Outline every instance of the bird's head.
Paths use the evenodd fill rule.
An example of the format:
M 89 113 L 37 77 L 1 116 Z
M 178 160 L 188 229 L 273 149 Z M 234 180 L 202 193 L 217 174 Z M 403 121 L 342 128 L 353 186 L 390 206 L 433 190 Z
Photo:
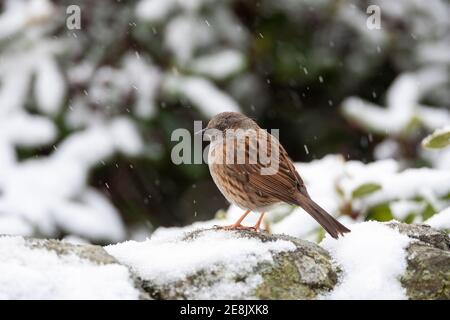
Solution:
M 224 112 L 218 114 L 211 119 L 205 129 L 204 134 L 209 139 L 216 134 L 224 134 L 228 130 L 234 130 L 241 129 L 246 130 L 251 129 L 255 129 L 255 130 L 259 128 L 255 121 L 242 114 L 235 112 Z

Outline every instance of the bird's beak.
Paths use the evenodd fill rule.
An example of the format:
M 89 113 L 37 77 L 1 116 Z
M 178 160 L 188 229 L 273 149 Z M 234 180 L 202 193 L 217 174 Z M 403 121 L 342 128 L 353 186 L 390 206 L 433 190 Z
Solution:
M 200 133 L 200 135 L 204 133 L 205 132 L 207 128 L 205 128 L 203 129 L 198 131 L 193 134 L 195 135 L 199 135 Z

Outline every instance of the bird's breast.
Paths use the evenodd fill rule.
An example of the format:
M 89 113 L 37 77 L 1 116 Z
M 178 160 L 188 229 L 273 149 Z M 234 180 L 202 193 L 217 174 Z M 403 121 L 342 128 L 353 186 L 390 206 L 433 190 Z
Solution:
M 243 209 L 249 209 L 253 211 L 261 211 L 279 201 L 265 195 L 260 192 L 250 189 L 247 182 L 248 177 L 239 164 L 225 163 L 226 153 L 225 146 L 221 143 L 214 143 L 210 145 L 208 157 L 208 163 L 211 175 L 218 188 L 227 200 L 232 203 Z

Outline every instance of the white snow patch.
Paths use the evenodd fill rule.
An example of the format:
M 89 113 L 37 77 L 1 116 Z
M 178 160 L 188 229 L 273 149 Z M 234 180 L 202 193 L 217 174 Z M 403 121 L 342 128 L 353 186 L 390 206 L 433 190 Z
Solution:
M 417 112 L 419 118 L 425 127 L 431 131 L 437 129 L 441 128 L 450 124 L 450 111 L 442 108 L 431 107 L 422 105 L 419 105 Z
M 32 115 L 22 112 L 14 112 L 2 117 L 0 115 L 0 140 L 3 140 L 9 144 L 13 145 L 28 146 L 37 146 L 49 144 L 55 139 L 57 134 L 55 125 L 47 118 L 42 116 Z
M 215 87 L 213 83 L 201 77 L 177 76 L 172 76 L 168 75 L 165 81 L 165 90 L 169 93 L 182 95 L 189 100 L 205 114 L 206 116 L 211 117 L 219 113 L 228 111 L 239 112 L 239 108 L 236 102 L 227 94 Z
M 165 18 L 170 12 L 176 3 L 176 0 L 141 0 L 136 6 L 135 12 L 137 17 L 142 20 L 150 22 L 156 22 Z
M 215 53 L 198 57 L 191 62 L 190 67 L 193 72 L 210 77 L 214 79 L 223 79 L 229 76 L 234 74 L 243 68 L 245 60 L 243 55 L 239 51 L 233 50 L 228 49 Z
M 71 234 L 66 236 L 60 241 L 64 242 L 77 245 L 89 244 L 91 243 L 87 240 L 76 235 L 73 235 Z
M 442 110 L 435 112 L 430 108 L 419 105 L 420 100 L 423 96 L 434 88 L 444 84 L 448 81 L 448 77 L 446 73 L 442 68 L 428 67 L 419 70 L 413 73 L 403 73 L 398 76 L 387 91 L 386 100 L 387 107 L 383 108 L 357 97 L 350 97 L 344 100 L 342 104 L 342 108 L 344 115 L 361 126 L 375 132 L 386 135 L 399 135 L 405 131 L 415 118 L 421 120 L 424 118 L 423 125 L 428 128 L 441 123 L 450 116 L 448 112 Z
M 0 39 L 10 37 L 24 29 L 28 28 L 32 28 L 43 24 L 47 24 L 51 19 L 55 12 L 55 6 L 48 0 L 29 0 L 27 1 L 5 1 L 3 11 L 0 15 Z
M 18 235 L 31 236 L 33 233 L 33 227 L 22 218 L 20 217 L 9 215 L 0 215 L 0 235 Z
M 400 146 L 398 142 L 392 139 L 385 139 L 385 140 L 379 143 L 374 149 L 374 155 L 375 159 L 380 160 L 396 158 L 398 155 L 401 147 Z
M 442 230 L 449 229 L 450 229 L 450 207 L 449 207 L 444 210 L 432 216 L 432 217 L 424 222 L 434 228 Z
M 140 293 L 134 286 L 127 268 L 118 264 L 98 265 L 88 260 L 82 259 L 75 255 L 62 255 L 58 256 L 55 252 L 39 248 L 32 248 L 27 247 L 24 239 L 20 237 L 0 237 L 0 283 L 0 299 L 111 299 L 138 299 Z
M 130 241 L 105 247 L 108 253 L 112 255 L 120 262 L 130 267 L 139 277 L 157 284 L 167 284 L 184 279 L 188 276 L 202 270 L 208 270 L 222 266 L 226 271 L 223 281 L 216 285 L 223 289 L 232 290 L 236 289 L 227 283 L 227 278 L 232 282 L 232 275 L 250 273 L 257 263 L 263 261 L 272 262 L 272 253 L 295 250 L 295 245 L 288 241 L 281 240 L 263 243 L 257 239 L 237 238 L 235 232 L 216 231 L 207 232 L 192 240 L 182 241 L 180 236 L 171 239 L 167 237 L 156 239 L 150 239 L 143 242 Z M 235 296 L 236 292 L 220 292 L 221 297 Z M 257 279 L 252 279 L 251 283 L 258 283 Z
M 1 227 L 5 232 L 20 235 L 30 235 L 30 228 L 48 236 L 54 236 L 59 229 L 90 239 L 119 241 L 125 238 L 125 228 L 116 209 L 110 203 L 104 195 L 87 186 L 87 177 L 91 168 L 118 151 L 127 154 L 134 155 L 140 151 L 143 145 L 134 125 L 129 119 L 118 117 L 106 123 L 100 124 L 72 134 L 60 143 L 50 155 L 29 159 L 19 162 L 14 157 L 13 148 L 15 144 L 35 145 L 53 139 L 54 129 L 50 122 L 36 116 L 19 116 L 10 119 L 4 127 L 0 127 L 0 143 L 1 159 L 5 161 L 0 169 L 0 215 L 16 222 L 9 228 Z M 18 124 L 20 128 L 15 128 L 12 124 Z
M 353 202 L 355 208 L 362 209 L 370 207 L 374 205 L 395 200 L 403 200 L 412 199 L 417 196 L 420 196 L 431 202 L 432 205 L 437 208 L 442 208 L 446 201 L 439 200 L 438 197 L 445 196 L 450 189 L 450 172 L 448 171 L 425 168 L 408 169 L 398 173 L 391 174 L 383 170 L 375 171 L 372 176 L 367 170 L 367 175 L 358 175 L 341 182 L 341 188 L 349 197 L 352 190 L 365 183 L 375 183 L 380 185 L 381 189 Z
M 401 200 L 397 201 L 394 201 L 389 204 L 392 213 L 394 217 L 395 218 L 401 220 L 405 219 L 409 214 L 414 213 L 417 215 L 424 209 L 425 205 L 423 202 L 419 202 L 410 200 Z
M 334 259 L 343 268 L 343 277 L 341 281 L 332 292 L 324 296 L 324 299 L 406 299 L 405 291 L 398 280 L 407 268 L 405 249 L 411 241 L 408 237 L 378 222 L 371 221 L 353 225 L 351 232 L 336 240 L 328 236 L 321 242 L 321 246 L 328 250 Z
M 174 55 L 178 64 L 183 66 L 191 60 L 196 50 L 201 47 L 205 47 L 212 44 L 216 36 L 210 27 L 205 24 L 203 20 L 196 15 L 179 15 L 170 20 L 165 29 L 164 38 L 165 45 Z
M 54 114 L 58 112 L 62 104 L 66 91 L 66 83 L 64 78 L 56 63 L 55 59 L 49 56 L 43 56 L 40 62 L 36 67 L 36 77 L 35 94 L 38 107 L 43 112 L 47 114 Z

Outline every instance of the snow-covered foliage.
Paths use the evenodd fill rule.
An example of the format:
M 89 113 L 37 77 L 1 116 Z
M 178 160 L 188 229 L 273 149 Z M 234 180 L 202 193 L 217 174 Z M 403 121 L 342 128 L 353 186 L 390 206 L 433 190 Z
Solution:
M 221 111 L 238 111 L 256 107 L 247 105 L 248 97 L 265 98 L 260 84 L 269 81 L 258 74 L 261 62 L 260 51 L 271 42 L 262 30 L 257 32 L 243 23 L 234 7 L 235 1 L 216 1 L 141 0 L 134 3 L 108 5 L 98 2 L 85 10 L 82 4 L 83 30 L 68 30 L 65 25 L 67 2 L 46 0 L 9 0 L 3 2 L 0 23 L 0 234 L 82 237 L 92 241 L 118 241 L 127 238 L 127 230 L 122 221 L 121 214 L 107 197 L 97 189 L 89 179 L 92 172 L 118 153 L 128 157 L 154 157 L 158 153 L 143 131 L 167 103 L 195 108 L 207 118 Z M 425 133 L 450 124 L 448 84 L 449 7 L 443 0 L 418 1 L 374 1 L 382 10 L 382 25 L 380 30 L 369 30 L 366 26 L 365 2 L 355 4 L 351 1 L 265 1 L 258 5 L 258 15 L 279 12 L 292 21 L 304 22 L 312 14 L 321 22 L 302 56 L 294 57 L 295 65 L 287 68 L 301 70 L 302 76 L 314 76 L 325 86 L 323 71 L 333 64 L 343 66 L 346 78 L 360 80 L 374 74 L 378 65 L 387 59 L 395 68 L 397 75 L 381 101 L 371 101 L 366 97 L 349 97 L 342 102 L 343 113 L 352 122 L 385 139 L 374 148 L 374 157 L 380 161 L 368 164 L 330 156 L 298 167 L 314 198 L 324 207 L 348 224 L 366 219 L 422 221 L 448 206 L 450 157 L 450 149 L 424 150 L 413 140 L 418 158 L 428 161 L 429 169 L 407 169 L 411 164 L 398 154 L 406 140 L 422 138 Z M 274 232 L 283 232 L 310 239 L 318 240 L 317 225 L 302 209 L 283 206 L 268 215 L 267 226 Z M 232 206 L 225 218 L 230 222 L 241 212 Z M 341 50 L 347 47 L 347 32 L 352 32 L 352 45 L 349 51 Z M 275 55 L 284 63 L 286 59 L 281 48 Z M 118 44 L 122 40 L 133 45 L 125 48 Z M 198 225 L 214 225 L 216 220 Z M 104 23 L 114 16 L 114 23 Z
M 312 197 L 328 211 L 341 219 L 344 224 L 350 224 L 354 221 L 374 220 L 385 221 L 393 219 L 409 222 L 423 222 L 435 213 L 449 206 L 450 182 L 450 171 L 426 168 L 414 169 L 404 169 L 394 160 L 382 160 L 367 164 L 357 161 L 345 161 L 341 156 L 330 156 L 306 164 L 298 163 L 297 168 L 303 177 Z M 316 222 L 300 208 L 285 210 L 289 213 L 281 215 L 276 213 L 268 217 L 269 226 L 271 231 L 285 233 L 303 238 L 316 234 L 317 226 Z
M 426 148 L 435 149 L 439 149 L 444 148 L 450 145 L 450 126 L 448 126 L 435 130 L 432 134 L 428 136 L 422 141 L 422 145 Z
M 296 167 L 302 176 L 312 198 L 344 224 L 351 227 L 354 223 L 369 220 L 389 221 L 393 219 L 406 222 L 427 223 L 432 215 L 450 206 L 450 171 L 426 168 L 416 169 L 404 169 L 394 160 L 383 160 L 374 162 L 367 165 L 359 161 L 345 161 L 343 157 L 336 155 L 330 155 L 324 158 L 307 163 L 297 163 Z M 266 229 L 277 234 L 282 233 L 312 241 L 321 241 L 323 233 L 314 219 L 301 208 L 287 205 L 281 205 L 268 212 L 265 221 Z M 215 219 L 208 221 L 198 222 L 183 228 L 159 228 L 153 233 L 159 237 L 169 237 L 177 234 L 181 231 L 187 232 L 200 228 L 207 228 L 216 225 L 226 225 L 235 222 L 243 213 L 241 209 L 231 205 L 227 212 L 218 212 Z M 244 225 L 253 226 L 259 217 L 257 213 L 252 213 L 243 221 Z
M 34 247 L 22 237 L 10 237 L 2 236 L 0 240 L 0 294 L 0 300 L 36 299 L 138 299 L 140 293 L 134 286 L 129 270 L 124 266 L 114 263 L 104 264 L 96 263 L 73 254 L 58 255 L 54 250 Z
M 372 45 L 376 46 L 378 54 L 372 58 L 376 60 L 389 55 L 399 72 L 391 85 L 380 99 L 374 90 L 371 98 L 378 99 L 377 103 L 358 97 L 349 97 L 342 102 L 341 106 L 343 115 L 349 120 L 370 133 L 374 133 L 385 138 L 374 150 L 376 159 L 393 158 L 411 161 L 402 154 L 402 149 L 413 148 L 418 157 L 428 161 L 433 167 L 448 170 L 450 162 L 450 148 L 434 152 L 423 150 L 417 140 L 423 137 L 423 131 L 430 133 L 450 124 L 450 117 L 448 88 L 450 83 L 449 72 L 450 63 L 448 52 L 450 45 L 449 37 L 450 21 L 444 17 L 450 13 L 450 9 L 445 1 L 435 0 L 425 3 L 418 1 L 396 1 L 378 0 L 370 3 L 381 7 L 382 19 L 381 29 L 371 32 L 364 28 L 367 35 L 363 38 L 372 40 Z M 400 33 L 395 32 L 395 26 L 401 24 L 405 29 Z M 362 7 L 354 7 L 355 15 L 360 15 Z
M 139 1 L 126 24 L 133 26 L 164 20 L 160 44 L 174 56 L 173 67 L 162 70 L 144 50 L 128 51 L 111 63 L 103 63 L 104 52 L 97 50 L 95 37 L 101 43 L 114 42 L 115 31 L 99 29 L 57 31 L 65 27 L 66 5 L 48 0 L 9 1 L 4 2 L 0 18 L 0 156 L 2 165 L 0 172 L 0 234 L 42 235 L 53 237 L 63 234 L 71 234 L 97 241 L 117 241 L 125 238 L 126 232 L 118 212 L 106 197 L 88 184 L 89 173 L 118 152 L 130 157 L 141 154 L 144 149 L 141 136 L 137 129 L 138 121 L 152 118 L 158 109 L 158 95 L 170 99 L 181 96 L 210 117 L 218 111 L 238 111 L 239 107 L 232 97 L 215 86 L 214 80 L 230 77 L 244 68 L 245 59 L 240 50 L 245 44 L 245 30 L 235 32 L 224 26 L 239 26 L 226 6 L 212 6 L 212 18 L 204 19 L 200 8 L 212 5 L 203 1 L 185 3 L 177 1 Z M 37 157 L 24 157 L 18 154 L 20 147 L 34 152 L 43 148 L 48 151 Z M 216 45 L 225 40 L 231 45 L 221 48 Z M 202 55 L 196 54 L 202 47 Z
M 408 134 L 408 129 L 410 133 L 415 120 L 417 121 L 428 130 L 434 130 L 450 123 L 450 112 L 443 109 L 435 109 L 428 106 L 420 105 L 420 99 L 431 90 L 448 83 L 449 81 L 446 70 L 441 67 L 432 67 L 413 73 L 404 73 L 397 78 L 387 92 L 386 97 L 387 107 L 383 108 L 372 104 L 355 97 L 348 98 L 343 103 L 343 111 L 346 116 L 372 132 L 378 133 L 384 135 L 398 136 L 402 134 Z
M 11 156 L 0 171 L 0 213 L 3 221 L 0 225 L 0 233 L 31 235 L 31 231 L 48 236 L 57 236 L 61 231 L 74 234 L 95 240 L 118 241 L 125 238 L 125 230 L 117 211 L 102 194 L 87 185 L 87 179 L 90 168 L 107 158 L 117 151 L 132 154 L 138 153 L 141 147 L 141 142 L 132 124 L 127 119 L 117 118 L 108 123 L 89 128 L 69 136 L 56 146 L 50 155 L 19 161 L 14 155 L 14 147 L 22 142 L 34 145 L 35 135 L 45 135 L 46 126 L 36 127 L 37 133 L 27 129 L 25 122 L 23 128 L 11 127 L 15 130 L 21 129 L 17 144 L 14 140 L 14 131 L 9 131 L 10 138 L 5 133 L 3 142 L 6 150 Z M 16 225 L 17 229 L 12 228 Z

